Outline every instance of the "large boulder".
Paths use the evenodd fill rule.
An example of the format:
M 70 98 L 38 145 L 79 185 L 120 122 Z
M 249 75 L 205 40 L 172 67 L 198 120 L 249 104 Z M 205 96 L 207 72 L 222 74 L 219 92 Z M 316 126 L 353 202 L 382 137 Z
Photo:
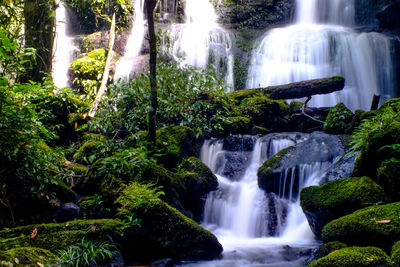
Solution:
M 300 200 L 301 206 L 305 214 L 313 232 L 320 238 L 322 227 L 329 222 L 359 209 L 385 200 L 385 196 L 384 192 L 380 186 L 376 184 L 373 180 L 367 177 L 352 177 L 335 180 L 320 186 L 313 186 L 302 189 L 300 196 Z
M 372 206 L 357 211 L 353 213 L 332 221 L 326 225 L 324 227 L 322 231 L 322 239 L 324 242 L 335 241 L 340 241 L 350 245 L 371 246 L 376 246 L 388 251 L 389 251 L 394 243 L 400 239 L 400 202 L 393 203 L 379 206 Z
M 346 267 L 372 266 L 390 266 L 391 262 L 389 256 L 385 252 L 378 248 L 374 247 L 346 247 L 332 252 L 326 256 L 317 260 L 313 262 L 308 266 L 313 267 L 339 267 L 337 266 Z
M 282 194 L 282 188 L 290 188 L 290 179 L 293 185 L 299 185 L 299 177 L 296 175 L 284 181 L 285 173 L 289 173 L 300 166 L 310 165 L 316 163 L 331 162 L 338 156 L 344 154 L 344 148 L 340 141 L 338 136 L 326 134 L 321 132 L 313 132 L 305 141 L 299 142 L 296 146 L 285 149 L 267 160 L 258 170 L 258 186 L 268 192 L 272 192 L 278 194 Z M 300 188 L 296 187 L 291 191 L 294 198 L 298 195 Z M 283 197 L 289 197 L 287 194 L 283 192 Z
M 222 251 L 222 247 L 214 235 L 201 227 L 196 223 L 158 198 L 158 197 L 163 194 L 147 186 L 136 183 L 133 183 L 125 188 L 117 201 L 120 205 L 119 212 L 121 216 L 133 216 L 140 219 L 140 223 L 141 227 L 137 233 L 136 242 L 131 242 L 126 244 L 125 248 L 131 251 L 140 251 L 139 256 L 147 261 L 156 260 L 162 258 L 170 257 L 176 260 L 202 260 L 216 258 Z M 132 258 L 127 261 L 136 259 Z

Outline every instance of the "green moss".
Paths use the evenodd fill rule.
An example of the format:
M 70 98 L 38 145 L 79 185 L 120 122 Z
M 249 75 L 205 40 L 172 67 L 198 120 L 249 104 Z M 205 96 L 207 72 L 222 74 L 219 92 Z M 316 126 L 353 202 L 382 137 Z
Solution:
M 184 158 L 192 156 L 196 156 L 199 154 L 201 146 L 204 140 L 203 135 L 196 136 L 194 132 L 191 128 L 184 126 L 168 126 L 163 128 L 162 128 L 157 131 L 157 146 L 164 151 L 165 155 L 161 157 L 160 162 L 168 168 L 173 168 Z
M 225 127 L 224 125 L 224 130 L 226 135 L 233 134 L 233 135 L 240 134 L 244 134 L 249 133 L 249 132 L 252 128 L 252 121 L 250 118 L 238 116 L 239 117 L 228 117 L 228 122 L 227 120 Z
M 386 266 L 391 265 L 390 259 L 386 253 L 380 249 L 375 247 L 347 247 L 332 252 L 328 255 L 311 263 L 309 266 L 312 267 L 339 267 L 337 266 L 346 267 L 372 266 Z
M 89 169 L 88 168 L 88 167 L 75 163 L 71 162 L 67 164 L 67 170 L 71 171 L 73 174 L 74 175 L 83 176 L 87 175 Z
M 62 223 L 41 224 L 17 227 L 0 231 L 0 250 L 5 250 L 17 247 L 36 247 L 46 249 L 54 252 L 79 242 L 85 236 L 91 239 L 99 239 L 104 238 L 108 235 L 113 236 L 117 236 L 119 228 L 123 227 L 124 224 L 121 221 L 109 219 L 102 219 L 100 220 L 79 220 Z M 36 231 L 36 235 L 32 234 Z
M 80 214 L 82 218 L 87 219 L 106 218 L 111 216 L 111 213 L 112 207 L 108 207 L 106 203 L 101 195 L 96 194 L 96 195 L 82 197 L 79 201 L 78 203 L 80 210 Z
M 0 266 L 15 266 L 13 265 L 20 266 L 39 266 L 38 262 L 44 265 L 45 264 L 51 264 L 55 262 L 56 256 L 49 251 L 40 248 L 26 247 L 22 247 L 18 248 L 12 249 L 0 252 Z
M 372 205 L 379 202 L 385 201 L 386 197 L 384 192 L 380 186 L 376 184 L 373 180 L 367 177 L 353 177 L 349 178 L 345 178 L 332 181 L 320 186 L 313 186 L 305 188 L 301 191 L 300 198 L 302 208 L 306 215 L 308 220 L 310 223 L 314 232 L 319 236 L 323 226 L 329 222 L 340 217 L 353 212 L 361 208 Z
M 393 263 L 397 264 L 398 267 L 400 264 L 400 241 L 397 241 L 393 246 L 391 252 L 391 259 L 393 262 Z
M 333 241 L 321 245 L 316 251 L 314 255 L 316 259 L 318 259 L 326 256 L 332 252 L 343 248 L 347 247 L 347 245 L 341 242 L 337 241 Z
M 350 133 L 352 129 L 352 125 L 353 115 L 351 111 L 342 103 L 340 103 L 335 106 L 331 108 L 325 121 L 323 128 L 323 130 L 327 132 L 327 133 L 336 134 L 345 134 Z
M 82 164 L 91 164 L 101 157 L 103 157 L 105 152 L 106 152 L 106 147 L 104 142 L 102 141 L 87 141 L 83 143 L 83 144 L 76 152 L 73 157 L 74 161 L 75 161 Z
M 258 174 L 259 180 L 261 176 L 262 177 L 268 176 L 268 174 L 272 172 L 274 169 L 279 168 L 282 157 L 292 149 L 294 147 L 290 147 L 283 149 L 276 154 L 272 157 L 265 161 L 262 166 L 258 169 Z
M 385 191 L 393 201 L 400 201 L 400 159 L 396 158 L 389 158 L 391 159 L 384 160 L 380 166 L 378 170 L 377 178 L 377 182 L 382 186 Z
M 335 241 L 335 240 L 343 242 L 350 245 L 355 245 L 368 246 L 370 245 L 379 247 L 385 250 L 389 251 L 395 241 L 400 240 L 400 202 L 396 202 L 390 204 L 379 206 L 372 206 L 357 211 L 353 213 L 332 221 L 325 226 L 322 231 L 322 239 L 324 242 Z
M 239 90 L 232 92 L 228 93 L 227 95 L 234 100 L 236 105 L 240 105 L 240 103 L 243 99 L 254 96 L 255 95 L 259 95 L 258 91 L 255 89 L 245 89 L 243 90 Z

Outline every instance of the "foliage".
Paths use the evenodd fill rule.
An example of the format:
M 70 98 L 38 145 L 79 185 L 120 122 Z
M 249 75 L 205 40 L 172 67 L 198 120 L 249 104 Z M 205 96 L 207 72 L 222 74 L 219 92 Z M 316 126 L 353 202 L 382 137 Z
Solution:
M 64 250 L 58 251 L 59 261 L 59 265 L 72 267 L 77 266 L 89 266 L 96 265 L 96 266 L 100 263 L 112 258 L 115 251 L 117 250 L 115 245 L 111 244 L 107 242 L 97 242 L 83 238 L 80 243 L 71 246 Z
M 73 83 L 76 88 L 82 93 L 86 94 L 87 98 L 94 99 L 97 93 L 97 91 L 101 83 L 101 80 L 105 65 L 106 57 L 106 51 L 103 49 L 98 49 L 90 52 L 85 56 L 77 59 L 71 63 L 71 68 L 74 74 L 74 78 Z
M 210 69 L 202 70 L 195 69 L 191 67 L 181 67 L 177 63 L 165 64 L 161 63 L 157 68 L 157 82 L 159 89 L 158 100 L 157 119 L 158 127 L 162 127 L 168 125 L 181 125 L 188 126 L 194 130 L 198 136 L 201 132 L 202 128 L 206 133 L 210 133 L 215 130 L 221 130 L 226 119 L 230 114 L 231 101 L 223 91 L 223 81 L 213 72 Z M 125 132 L 132 135 L 138 131 L 147 129 L 147 112 L 150 100 L 150 93 L 149 74 L 145 73 L 138 76 L 127 84 L 120 81 L 108 91 L 112 93 L 103 100 L 103 104 L 96 120 L 92 122 L 92 129 L 100 131 L 109 135 L 113 135 L 119 131 Z
M 340 103 L 335 106 L 331 108 L 323 126 L 324 131 L 325 131 L 332 134 L 347 134 L 351 132 L 352 123 L 353 115 L 351 111 L 342 103 Z
M 39 265 L 54 263 L 57 258 L 54 254 L 49 251 L 40 248 L 28 247 L 19 247 L 21 248 L 16 248 L 4 251 L 0 251 L 0 266 L 14 266 L 14 264 L 17 266 L 41 266 Z
M 131 14 L 132 8 L 128 0 L 84 0 L 86 1 L 78 0 L 66 0 L 66 3 L 73 7 L 76 12 L 81 28 L 82 32 L 87 33 L 91 33 L 95 31 L 101 30 L 107 27 L 107 22 L 111 21 L 112 14 L 115 13 L 116 14 L 117 22 L 116 23 L 118 28 L 127 27 L 130 21 Z
M 0 32 L 4 32 L 12 41 L 18 40 L 22 32 L 23 18 L 22 12 L 23 14 L 23 8 L 24 0 L 4 1 L 0 1 Z

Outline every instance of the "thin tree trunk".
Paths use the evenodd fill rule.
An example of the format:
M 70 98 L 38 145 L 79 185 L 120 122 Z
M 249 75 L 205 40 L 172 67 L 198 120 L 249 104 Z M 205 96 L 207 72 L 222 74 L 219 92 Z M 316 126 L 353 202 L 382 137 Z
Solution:
M 150 63 L 149 61 L 150 69 L 150 78 L 151 94 L 150 98 L 149 119 L 149 139 L 151 143 L 155 144 L 156 140 L 156 113 L 158 105 L 157 100 L 157 92 L 156 69 L 157 51 L 156 44 L 156 38 L 154 24 L 154 11 L 157 1 L 153 0 L 146 0 L 147 7 L 146 8 L 147 13 L 148 25 L 149 38 L 150 50 Z
M 102 81 L 98 92 L 89 112 L 89 117 L 94 117 L 98 108 L 99 102 L 100 104 L 101 99 L 107 88 L 107 84 L 109 76 L 110 69 L 113 50 L 114 43 L 115 39 L 115 12 L 113 15 L 110 31 L 110 37 L 108 47 L 108 53 L 104 70 L 102 78 Z

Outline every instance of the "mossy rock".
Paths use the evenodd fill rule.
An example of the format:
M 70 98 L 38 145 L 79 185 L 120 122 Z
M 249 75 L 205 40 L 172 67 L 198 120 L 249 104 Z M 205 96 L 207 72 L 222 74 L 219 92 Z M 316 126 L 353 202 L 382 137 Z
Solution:
M 380 166 L 378 170 L 377 179 L 378 182 L 393 201 L 400 201 L 400 158 L 389 158 L 391 159 L 384 160 Z
M 68 162 L 66 165 L 66 169 L 72 172 L 73 174 L 74 175 L 83 176 L 87 175 L 89 168 L 83 165 L 72 162 Z
M 222 247 L 213 234 L 199 226 L 197 223 L 183 215 L 177 210 L 157 198 L 154 191 L 145 186 L 135 183 L 131 183 L 122 193 L 118 201 L 122 206 L 119 210 L 122 215 L 134 214 L 136 217 L 141 219 L 141 225 L 139 233 L 142 237 L 143 242 L 138 242 L 139 248 L 144 251 L 144 256 L 148 260 L 154 260 L 158 258 L 172 257 L 176 260 L 203 260 L 215 258 L 222 252 Z M 147 251 L 146 246 L 152 247 Z M 140 192 L 140 197 L 137 193 Z
M 157 147 L 160 147 L 162 149 L 169 148 L 165 152 L 165 156 L 161 157 L 160 162 L 164 164 L 168 168 L 173 168 L 184 158 L 192 156 L 197 156 L 204 141 L 204 136 L 196 136 L 194 132 L 191 128 L 184 126 L 168 126 L 163 128 L 162 128 L 157 131 Z
M 372 246 L 379 247 L 389 252 L 393 244 L 400 239 L 400 202 L 393 203 L 379 206 L 372 206 L 357 211 L 353 213 L 332 221 L 325 225 L 322 231 L 322 239 L 324 242 L 337 241 L 343 242 L 349 245 Z
M 84 219 L 91 219 L 108 218 L 112 216 L 112 208 L 107 206 L 107 205 L 106 201 L 104 201 L 102 196 L 97 194 L 95 194 L 96 195 L 82 197 L 79 201 L 78 205 L 80 209 L 80 216 Z
M 240 105 L 241 101 L 246 98 L 251 97 L 258 95 L 260 95 L 258 91 L 255 89 L 246 89 L 242 90 L 239 90 L 228 93 L 227 92 L 228 97 L 232 98 L 235 102 L 236 105 Z
M 342 103 L 340 103 L 335 106 L 331 108 L 327 117 L 324 124 L 323 129 L 325 131 L 328 133 L 335 134 L 347 134 L 351 132 L 352 128 L 353 113 Z
M 398 266 L 400 266 L 400 241 L 397 241 L 393 246 L 391 252 L 391 258 L 392 262 L 396 264 Z
M 313 262 L 308 266 L 313 267 L 348 267 L 371 266 L 391 266 L 391 262 L 389 256 L 385 252 L 378 248 L 374 247 L 346 247 L 332 252 L 326 256 L 317 260 Z
M 82 145 L 76 152 L 73 157 L 74 161 L 75 161 L 82 164 L 91 164 L 95 162 L 98 159 L 105 156 L 106 148 L 106 144 L 102 141 L 87 141 L 82 144 Z
M 7 229 L 0 231 L 0 250 L 7 250 L 18 247 L 36 247 L 45 249 L 54 252 L 61 249 L 64 249 L 71 245 L 81 242 L 82 238 L 86 237 L 92 240 L 99 240 L 108 236 L 115 237 L 117 242 L 118 232 L 124 225 L 120 220 L 102 219 L 100 220 L 79 220 L 62 223 L 57 223 L 43 224 L 24 226 Z
M 321 231 L 324 225 L 333 220 L 360 209 L 374 204 L 380 202 L 385 201 L 386 197 L 384 192 L 381 187 L 374 182 L 371 178 L 365 177 L 353 177 L 349 178 L 344 178 L 332 181 L 320 186 L 313 186 L 302 189 L 300 195 L 300 200 L 301 206 L 314 233 L 320 238 Z
M 276 131 L 284 128 L 286 122 L 285 118 L 289 113 L 289 105 L 285 101 L 281 100 L 272 100 L 265 96 L 260 93 L 249 97 L 242 100 L 237 110 L 238 115 L 250 118 L 253 120 L 256 125 L 262 126 L 272 131 Z
M 21 248 L 16 248 L 0 252 L 0 266 L 28 266 L 35 267 L 39 266 L 39 263 L 43 265 L 48 264 L 53 264 L 57 258 L 54 254 L 47 250 L 39 248 L 29 247 L 19 247 Z
M 197 158 L 191 157 L 184 160 L 179 167 L 181 170 L 186 172 L 184 175 L 184 182 L 186 189 L 182 202 L 185 209 L 190 211 L 194 220 L 198 222 L 202 219 L 203 212 L 204 208 L 205 198 L 208 193 L 212 191 L 217 189 L 218 185 L 218 179 L 210 169 L 202 162 Z
M 330 242 L 320 245 L 317 250 L 316 250 L 314 255 L 315 259 L 318 259 L 326 256 L 332 252 L 343 248 L 347 247 L 347 245 L 341 242 L 337 241 L 333 241 L 331 242 Z
M 228 121 L 225 123 L 224 128 L 225 135 L 230 135 L 230 134 L 234 135 L 241 134 L 248 134 L 252 128 L 253 126 L 252 121 L 250 118 L 238 116 L 236 117 L 228 117 Z

